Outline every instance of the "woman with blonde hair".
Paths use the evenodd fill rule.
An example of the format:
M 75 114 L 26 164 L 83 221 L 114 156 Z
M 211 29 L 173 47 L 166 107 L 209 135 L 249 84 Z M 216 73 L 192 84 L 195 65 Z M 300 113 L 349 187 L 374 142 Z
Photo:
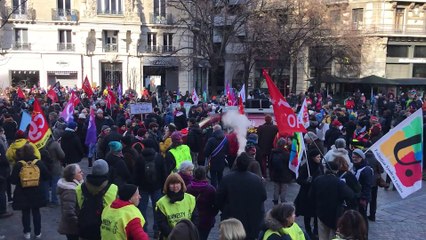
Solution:
M 157 201 L 156 205 L 155 218 L 160 231 L 160 239 L 167 238 L 172 230 L 178 222 L 183 219 L 187 219 L 192 221 L 196 226 L 198 223 L 198 213 L 196 207 L 196 201 L 195 197 L 190 194 L 186 193 L 187 189 L 183 179 L 180 175 L 176 173 L 171 173 L 167 178 L 164 185 L 163 190 L 164 196 Z
M 237 219 L 233 218 L 228 218 L 230 219 L 223 220 L 220 224 L 220 231 L 219 240 L 244 240 L 246 237 L 246 233 L 244 228 L 241 222 Z

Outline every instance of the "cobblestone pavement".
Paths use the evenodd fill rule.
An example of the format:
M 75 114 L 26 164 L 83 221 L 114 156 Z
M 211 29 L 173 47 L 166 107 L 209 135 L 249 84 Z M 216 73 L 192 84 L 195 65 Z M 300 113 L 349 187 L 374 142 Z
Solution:
M 369 222 L 370 226 L 369 235 L 369 240 L 399 240 L 403 239 L 418 240 L 426 239 L 426 201 L 426 189 L 422 188 L 421 190 L 403 200 L 396 191 L 386 191 L 383 189 L 379 189 L 378 198 L 378 208 L 376 216 L 376 222 Z M 66 237 L 58 234 L 57 229 L 60 217 L 60 207 L 56 206 L 54 207 L 46 207 L 41 209 L 42 221 L 42 239 L 49 240 L 59 240 L 66 239 Z M 15 211 L 12 217 L 4 219 L 0 219 L 0 235 L 5 235 L 7 240 L 19 240 L 23 238 L 21 219 L 21 212 Z M 265 209 L 269 209 L 273 206 L 272 201 L 273 186 L 270 182 L 266 183 L 268 195 L 268 199 L 265 203 Z M 288 201 L 293 201 L 297 194 L 299 187 L 295 182 L 289 186 Z M 218 215 L 216 225 L 212 230 L 209 239 L 215 240 L 219 238 L 218 229 L 219 216 Z M 88 174 L 87 162 L 83 161 L 81 164 L 84 172 Z M 152 211 L 148 211 L 147 221 L 152 223 Z M 303 227 L 303 219 L 299 216 L 297 221 Z M 153 233 L 149 231 L 151 238 Z M 148 227 L 151 229 L 152 225 Z

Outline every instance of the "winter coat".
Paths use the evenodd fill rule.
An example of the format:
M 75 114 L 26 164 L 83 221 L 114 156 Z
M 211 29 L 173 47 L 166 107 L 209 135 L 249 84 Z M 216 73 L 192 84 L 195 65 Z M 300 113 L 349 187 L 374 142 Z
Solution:
M 309 161 L 309 167 L 312 179 L 308 182 L 308 171 L 306 163 L 301 166 L 299 170 L 299 175 L 296 181 L 300 186 L 298 194 L 295 200 L 296 211 L 296 215 L 309 216 L 315 216 L 314 201 L 309 194 L 312 186 L 312 182 L 318 177 L 324 174 L 324 169 L 322 164 L 317 164 L 310 160 Z
M 233 132 L 227 135 L 226 136 L 228 140 L 228 155 L 235 158 L 237 155 L 239 146 L 237 136 L 235 132 Z
M 159 148 L 161 153 L 164 158 L 167 152 L 170 148 L 172 144 L 171 136 L 167 137 L 164 141 L 159 143 Z
M 187 127 L 187 118 L 186 116 L 185 109 L 184 109 L 176 112 L 174 116 L 174 123 L 176 126 L 176 130 L 180 131 L 181 130 Z
M 271 150 L 271 152 L 269 164 L 269 169 L 271 177 L 272 182 L 283 183 L 291 183 L 292 179 L 294 178 L 294 174 L 289 168 L 289 157 L 290 157 L 289 153 L 286 149 L 278 148 Z
M 151 193 L 157 190 L 162 190 L 165 180 L 167 176 L 165 164 L 163 157 L 159 154 L 152 148 L 145 148 L 142 152 L 140 158 L 136 161 L 134 171 L 134 182 L 139 188 L 141 192 L 147 192 Z M 154 183 L 148 183 L 145 177 L 145 162 L 152 160 L 154 158 L 157 177 L 157 181 Z
M 183 239 L 188 240 L 199 240 L 199 236 L 198 231 L 195 225 L 190 220 L 186 219 L 183 219 L 177 223 L 170 233 L 167 239 L 170 240 L 179 240 Z
M 57 187 L 57 193 L 59 197 L 61 205 L 61 217 L 58 229 L 58 233 L 63 234 L 78 235 L 78 217 L 76 213 L 76 208 L 77 204 L 76 193 L 75 188 L 80 184 L 76 179 L 72 182 L 67 182 L 64 178 L 60 178 L 58 182 Z
M 129 170 L 122 157 L 116 155 L 112 153 L 108 153 L 105 159 L 108 164 L 109 168 L 109 172 L 110 182 L 120 187 L 125 184 L 131 182 L 132 177 Z
M 34 154 L 37 159 L 41 159 L 41 155 L 38 149 L 34 144 L 30 142 L 26 139 L 21 139 L 23 138 L 15 140 L 13 143 L 12 142 L 6 152 L 6 157 L 8 160 L 12 165 L 16 163 L 19 159 L 16 158 L 16 150 L 21 148 L 22 147 L 27 143 L 31 145 L 32 146 L 34 150 Z
M 187 186 L 187 193 L 193 195 L 196 199 L 196 205 L 198 210 L 199 216 L 199 222 L 198 227 L 199 229 L 208 230 L 214 227 L 215 221 L 215 216 L 217 215 L 218 211 L 215 204 L 216 190 L 207 180 L 201 181 L 194 180 L 192 183 Z
M 277 220 L 271 216 L 270 211 L 268 211 L 265 218 L 265 222 L 264 226 L 265 226 L 264 232 L 265 232 L 269 229 L 273 231 L 279 232 L 283 227 L 282 223 L 281 223 Z M 276 234 L 273 234 L 266 239 L 268 240 L 292 240 L 289 234 L 283 234 L 280 236 Z M 303 232 L 306 240 L 308 240 L 310 239 L 306 232 Z M 264 234 L 261 234 L 261 236 L 264 236 Z M 260 240 L 264 239 L 262 238 L 258 239 Z M 293 223 L 296 224 L 298 223 Z
M 366 160 L 364 160 L 358 164 L 354 164 L 354 174 L 357 178 L 361 186 L 361 192 L 360 199 L 365 200 L 369 202 L 371 201 L 371 188 L 373 184 L 374 176 L 373 170 L 369 165 L 368 167 Z
M 206 158 L 210 158 L 210 169 L 216 171 L 223 171 L 226 165 L 225 158 L 228 151 L 228 145 L 227 140 L 225 143 L 218 153 L 213 157 L 211 157 L 211 155 L 216 148 L 222 141 L 225 137 L 225 136 L 222 130 L 218 130 L 214 132 L 213 131 L 212 137 L 209 138 L 205 146 L 204 151 Z
M 273 142 L 278 130 L 277 126 L 272 123 L 264 123 L 263 125 L 259 126 L 257 130 L 258 138 L 258 146 L 260 147 L 260 151 L 258 154 L 262 155 L 260 156 L 262 157 L 271 153 L 271 149 L 273 148 Z
M 335 158 L 338 157 L 343 157 L 346 161 L 348 163 L 349 169 L 352 169 L 353 164 L 352 163 L 347 150 L 343 148 L 336 148 L 335 145 L 333 145 L 330 150 L 326 153 L 324 157 L 325 161 L 329 162 L 334 161 Z
M 187 144 L 190 148 L 192 152 L 194 152 L 199 153 L 202 149 L 202 130 L 198 124 L 195 124 L 189 128 L 189 132 L 187 138 Z
M 5 151 L 7 150 L 2 146 L 4 145 L 0 145 L 0 184 L 8 178 L 10 174 L 10 165 L 6 158 Z
M 191 175 L 187 175 L 181 172 L 178 172 L 178 173 L 184 181 L 186 187 L 187 186 L 193 181 L 193 176 Z
M 341 180 L 345 182 L 348 187 L 354 192 L 354 199 L 350 202 L 346 204 L 347 208 L 357 209 L 358 202 L 357 201 L 359 198 L 361 191 L 361 186 L 356 178 L 351 171 L 341 172 L 340 170 L 337 175 L 338 175 Z
M 368 165 L 372 168 L 374 175 L 372 180 L 371 187 L 376 187 L 377 185 L 377 181 L 381 176 L 381 175 L 384 171 L 383 167 L 382 166 L 377 160 L 373 153 L 370 151 L 369 151 L 365 154 L 366 156 L 366 160 Z
M 112 141 L 116 141 L 120 142 L 123 136 L 116 131 L 112 131 L 106 136 L 105 136 L 104 140 L 101 146 L 101 151 L 107 155 L 110 150 L 108 144 Z
M 50 174 L 47 168 L 41 160 L 40 160 L 35 163 L 39 167 L 40 173 L 40 177 L 39 186 L 35 187 L 22 188 L 19 174 L 22 167 L 22 163 L 18 162 L 14 165 L 10 178 L 11 184 L 15 184 L 15 189 L 13 195 L 13 202 L 12 206 L 14 210 L 20 210 L 32 208 L 38 208 L 46 206 L 47 202 L 41 182 L 50 179 Z
M 54 140 L 50 140 L 51 142 L 46 144 L 52 163 L 51 174 L 53 176 L 61 176 L 62 172 L 62 162 L 65 157 L 65 154 L 61 147 L 60 143 Z
M 61 139 L 61 147 L 65 155 L 64 163 L 67 165 L 67 164 L 76 163 L 80 162 L 84 156 L 84 150 L 79 138 L 77 134 L 72 130 L 68 128 L 67 127 Z
M 130 146 L 132 145 L 127 145 L 129 146 L 124 146 L 122 150 L 123 158 L 124 161 L 129 171 L 132 173 L 135 163 L 139 157 L 139 153 L 135 149 Z
M 229 175 L 224 176 L 217 190 L 216 197 L 216 202 L 217 206 L 221 211 L 221 221 L 230 218 L 235 218 L 241 221 L 246 231 L 247 237 L 248 240 L 255 239 L 257 238 L 263 221 L 264 213 L 264 202 L 267 198 L 266 189 L 261 179 L 254 174 L 247 171 L 232 171 Z
M 341 133 L 340 129 L 334 126 L 330 126 L 329 130 L 327 131 L 325 135 L 325 139 L 324 144 L 327 149 L 330 149 L 332 145 L 334 145 L 336 139 L 342 137 L 342 133 Z
M 343 214 L 343 202 L 346 201 L 347 203 L 353 201 L 354 197 L 354 193 L 346 184 L 333 174 L 327 174 L 320 176 L 313 181 L 311 193 L 310 194 L 312 198 L 315 205 L 316 215 L 326 226 L 336 231 L 336 226 L 338 218 Z
M 3 125 L 4 132 L 9 143 L 15 140 L 15 134 L 18 129 L 18 126 L 16 121 L 11 117 L 9 118 L 4 118 L 2 127 Z

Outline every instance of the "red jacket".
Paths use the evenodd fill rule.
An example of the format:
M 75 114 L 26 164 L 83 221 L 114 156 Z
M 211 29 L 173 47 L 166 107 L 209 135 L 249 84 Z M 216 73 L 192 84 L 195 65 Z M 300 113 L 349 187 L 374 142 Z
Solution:
M 227 135 L 226 136 L 228 141 L 228 145 L 229 149 L 228 150 L 228 154 L 231 156 L 237 156 L 238 151 L 239 147 L 239 146 L 236 133 L 234 132 L 231 133 Z
M 139 218 L 135 218 L 129 222 L 125 228 L 126 232 L 127 239 L 131 240 L 149 240 L 147 233 L 146 234 L 141 226 L 141 221 Z M 127 201 L 119 200 L 121 199 L 117 199 L 111 203 L 111 208 L 118 209 L 128 205 L 134 204 L 132 203 Z

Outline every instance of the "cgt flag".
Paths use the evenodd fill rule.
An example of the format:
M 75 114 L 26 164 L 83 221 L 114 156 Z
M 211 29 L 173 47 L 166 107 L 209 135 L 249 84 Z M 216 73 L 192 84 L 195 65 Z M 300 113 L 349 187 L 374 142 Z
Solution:
M 374 144 L 370 148 L 378 161 L 379 161 L 394 184 L 401 197 L 405 198 L 422 187 L 423 138 L 423 117 L 422 110 L 421 108 L 411 115 L 391 130 Z
M 33 105 L 33 112 L 31 118 L 30 127 L 29 131 L 28 136 L 29 141 L 35 144 L 38 149 L 39 149 L 43 148 L 46 144 L 51 135 L 51 131 L 45 117 L 44 118 L 43 112 L 39 104 L 37 99 L 35 99 Z
M 46 96 L 51 99 L 53 103 L 59 102 L 58 101 L 58 97 L 54 89 L 50 89 L 49 91 L 48 89 Z
M 293 110 L 279 91 L 275 84 L 273 82 L 268 73 L 263 68 L 263 76 L 265 77 L 269 91 L 271 100 L 273 107 L 275 117 L 279 131 L 281 136 L 292 136 L 296 132 L 301 132 L 305 134 L 306 130 L 303 125 L 300 121 L 296 116 Z
M 17 94 L 18 98 L 23 99 L 25 99 L 25 95 L 20 87 L 18 87 L 17 90 Z
M 82 88 L 89 98 L 94 94 L 90 84 L 87 76 L 86 76 L 83 82 L 82 87 Z

